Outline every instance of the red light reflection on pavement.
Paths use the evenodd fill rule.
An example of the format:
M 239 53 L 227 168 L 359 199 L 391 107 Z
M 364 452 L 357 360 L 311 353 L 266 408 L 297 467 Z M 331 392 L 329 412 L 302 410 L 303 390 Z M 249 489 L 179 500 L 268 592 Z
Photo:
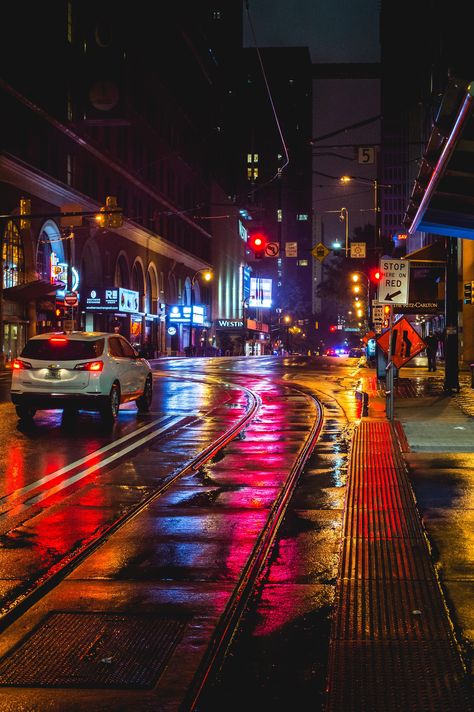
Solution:
M 99 488 L 93 488 L 82 499 L 81 506 L 70 504 L 60 509 L 44 512 L 26 525 L 26 529 L 35 535 L 31 538 L 32 548 L 38 552 L 43 564 L 49 565 L 55 562 L 59 558 L 85 544 L 102 531 L 110 519 L 110 512 L 104 505 L 104 499 Z
M 295 578 L 300 567 L 299 563 L 301 552 L 297 540 L 293 539 L 286 539 L 279 543 L 277 561 L 272 565 L 270 579 L 277 584 L 265 586 L 259 605 L 259 619 L 253 635 L 260 636 L 269 635 L 292 621 L 295 617 L 294 590 L 288 598 L 287 587 L 281 584 Z
M 22 487 L 25 485 L 25 463 L 23 449 L 17 446 L 14 446 L 9 449 L 5 474 L 6 478 L 5 482 L 6 486 L 6 491 L 10 492 Z

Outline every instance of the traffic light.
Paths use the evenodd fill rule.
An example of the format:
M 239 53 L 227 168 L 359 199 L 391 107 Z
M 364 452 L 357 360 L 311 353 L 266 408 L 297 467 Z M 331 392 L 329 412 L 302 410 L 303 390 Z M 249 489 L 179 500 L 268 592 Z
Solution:
M 383 275 L 382 271 L 378 268 L 373 268 L 375 269 L 371 270 L 370 276 L 371 282 L 372 282 L 377 285 L 382 281 Z
M 264 257 L 265 253 L 265 249 L 268 241 L 266 236 L 261 232 L 256 232 L 249 236 L 248 240 L 248 244 L 249 248 L 253 251 L 255 259 L 260 259 Z
M 117 203 L 117 198 L 114 196 L 107 196 L 106 199 L 105 206 L 101 207 L 99 212 L 96 216 L 96 220 L 100 228 L 120 228 L 123 224 L 123 214 Z
M 337 328 L 337 326 L 333 325 L 331 325 L 329 331 L 332 333 L 336 332 Z

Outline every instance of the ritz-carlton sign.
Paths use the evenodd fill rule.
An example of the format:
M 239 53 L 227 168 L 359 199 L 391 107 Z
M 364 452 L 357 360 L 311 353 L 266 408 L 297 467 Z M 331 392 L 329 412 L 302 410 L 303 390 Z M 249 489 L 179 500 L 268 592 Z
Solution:
M 215 322 L 215 329 L 223 329 L 227 330 L 236 329 L 243 329 L 243 320 L 216 319 Z

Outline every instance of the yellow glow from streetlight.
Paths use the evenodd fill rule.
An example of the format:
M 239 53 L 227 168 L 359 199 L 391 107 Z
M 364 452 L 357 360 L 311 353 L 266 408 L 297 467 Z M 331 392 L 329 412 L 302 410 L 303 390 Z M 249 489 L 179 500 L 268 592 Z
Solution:
M 291 317 L 287 315 L 285 316 L 284 317 L 284 322 L 286 323 L 290 323 L 291 321 Z
M 357 294 L 359 293 L 361 288 L 360 289 L 360 285 L 356 285 L 353 287 L 353 291 L 356 295 Z
M 352 180 L 350 176 L 344 175 L 342 177 L 341 175 L 340 182 L 343 183 L 348 183 Z
M 359 280 L 359 275 L 354 273 L 351 277 L 353 282 L 358 282 Z
M 361 318 L 363 315 L 363 311 L 362 309 L 358 309 L 357 312 L 357 317 Z
M 208 270 L 203 273 L 203 277 L 204 281 L 208 282 L 213 278 L 213 274 L 212 271 Z

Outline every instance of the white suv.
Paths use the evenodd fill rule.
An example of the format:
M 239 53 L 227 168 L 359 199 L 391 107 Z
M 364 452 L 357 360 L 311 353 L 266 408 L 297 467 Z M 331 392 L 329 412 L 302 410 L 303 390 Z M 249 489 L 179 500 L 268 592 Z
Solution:
M 152 374 L 150 364 L 138 354 L 128 341 L 119 334 L 96 332 L 74 332 L 68 333 L 46 333 L 31 338 L 13 364 L 11 398 L 20 419 L 32 419 L 37 409 L 63 409 L 65 415 L 71 415 L 79 409 L 99 411 L 104 421 L 110 424 L 115 420 L 121 403 L 135 400 L 139 411 L 148 411 L 152 401 Z

